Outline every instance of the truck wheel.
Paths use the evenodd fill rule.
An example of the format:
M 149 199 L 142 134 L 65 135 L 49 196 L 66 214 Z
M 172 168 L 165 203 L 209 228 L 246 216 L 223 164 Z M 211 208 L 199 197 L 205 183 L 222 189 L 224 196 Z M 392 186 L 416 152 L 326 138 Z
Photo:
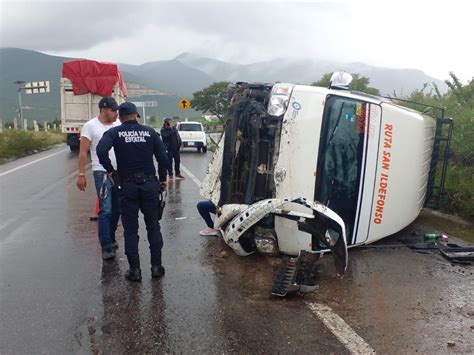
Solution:
M 201 147 L 197 147 L 197 152 L 201 152 Z
M 207 146 L 203 146 L 202 148 L 202 152 L 205 153 L 207 152 Z
M 77 152 L 79 151 L 79 147 L 77 146 L 71 146 L 73 145 L 69 146 L 70 147 L 70 151 L 73 152 Z

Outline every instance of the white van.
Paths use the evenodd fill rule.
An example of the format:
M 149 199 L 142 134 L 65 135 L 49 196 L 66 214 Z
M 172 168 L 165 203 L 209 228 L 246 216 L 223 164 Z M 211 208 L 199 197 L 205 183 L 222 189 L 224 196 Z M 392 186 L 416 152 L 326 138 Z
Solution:
M 342 276 L 347 266 L 347 248 L 374 242 L 399 231 L 411 223 L 437 187 L 440 194 L 444 186 L 435 187 L 434 182 L 441 141 L 447 141 L 446 154 L 452 129 L 452 120 L 443 118 L 436 120 L 424 114 L 401 106 L 389 99 L 347 90 L 349 79 L 344 75 L 338 74 L 343 83 L 334 83 L 328 88 L 279 83 L 275 84 L 259 84 L 237 83 L 229 89 L 231 120 L 209 166 L 207 175 L 201 189 L 201 194 L 217 206 L 216 228 L 220 228 L 225 242 L 238 254 L 244 256 L 255 252 L 288 255 L 275 281 L 272 293 L 281 296 L 292 290 L 307 291 L 314 289 L 314 264 L 322 253 L 332 251 L 337 273 Z M 449 128 L 448 139 L 441 137 L 444 125 Z
M 188 121 L 183 122 L 178 122 L 177 126 L 184 148 L 196 148 L 198 152 L 207 153 L 207 137 L 202 125 L 200 122 Z

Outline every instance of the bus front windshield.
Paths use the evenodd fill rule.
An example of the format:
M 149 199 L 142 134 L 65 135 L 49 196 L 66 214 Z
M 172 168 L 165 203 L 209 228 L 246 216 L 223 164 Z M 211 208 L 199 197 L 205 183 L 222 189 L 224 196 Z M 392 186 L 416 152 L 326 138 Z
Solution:
M 359 101 L 343 97 L 331 96 L 327 100 L 323 119 L 317 169 L 316 192 L 316 200 L 327 206 L 338 214 L 345 221 L 348 244 L 351 242 L 355 224 L 361 175 L 361 171 L 364 143 L 364 127 L 366 114 L 369 104 Z

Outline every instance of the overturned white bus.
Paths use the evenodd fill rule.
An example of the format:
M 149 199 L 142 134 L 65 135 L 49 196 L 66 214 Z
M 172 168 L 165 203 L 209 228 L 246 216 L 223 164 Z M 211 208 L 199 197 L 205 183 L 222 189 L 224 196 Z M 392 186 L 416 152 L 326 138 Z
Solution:
M 442 153 L 447 155 L 453 120 L 445 119 L 442 110 L 437 119 L 399 105 L 389 99 L 346 90 L 351 78 L 349 74 L 335 73 L 329 88 L 287 84 L 259 84 L 237 83 L 229 87 L 230 120 L 212 160 L 200 192 L 217 206 L 216 228 L 220 228 L 225 242 L 238 254 L 244 256 L 255 252 L 287 255 L 273 285 L 272 294 L 282 296 L 291 291 L 307 292 L 314 289 L 315 264 L 322 252 L 332 251 L 337 273 L 342 276 L 347 266 L 347 247 L 371 243 L 401 230 L 413 221 L 427 201 L 442 194 L 446 161 L 441 169 L 441 186 L 434 186 L 437 164 L 440 159 L 440 145 L 443 140 Z

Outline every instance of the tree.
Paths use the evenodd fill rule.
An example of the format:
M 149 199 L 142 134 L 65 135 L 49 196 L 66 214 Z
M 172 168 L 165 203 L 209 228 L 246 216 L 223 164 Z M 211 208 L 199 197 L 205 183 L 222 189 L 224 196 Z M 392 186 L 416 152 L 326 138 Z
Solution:
M 454 72 L 450 72 L 449 75 L 452 80 L 445 80 L 445 82 L 449 88 L 451 93 L 454 97 L 454 98 L 458 105 L 462 106 L 470 103 L 474 101 L 474 77 L 467 85 L 463 85 L 457 77 Z
M 228 110 L 227 95 L 227 88 L 229 83 L 226 81 L 222 81 L 220 82 L 216 82 L 208 87 L 194 93 L 191 101 L 191 105 L 193 109 L 207 113 L 217 116 L 220 122 L 223 122 Z
M 352 90 L 363 92 L 374 95 L 381 95 L 378 89 L 369 86 L 370 79 L 366 77 L 362 76 L 362 77 L 358 74 L 351 74 L 353 77 L 353 79 L 349 86 L 349 89 Z M 328 87 L 332 73 L 325 73 L 322 78 L 318 81 L 312 83 L 311 86 Z
M 157 120 L 155 116 L 151 116 L 149 119 L 149 125 L 152 127 L 156 127 L 157 123 Z

